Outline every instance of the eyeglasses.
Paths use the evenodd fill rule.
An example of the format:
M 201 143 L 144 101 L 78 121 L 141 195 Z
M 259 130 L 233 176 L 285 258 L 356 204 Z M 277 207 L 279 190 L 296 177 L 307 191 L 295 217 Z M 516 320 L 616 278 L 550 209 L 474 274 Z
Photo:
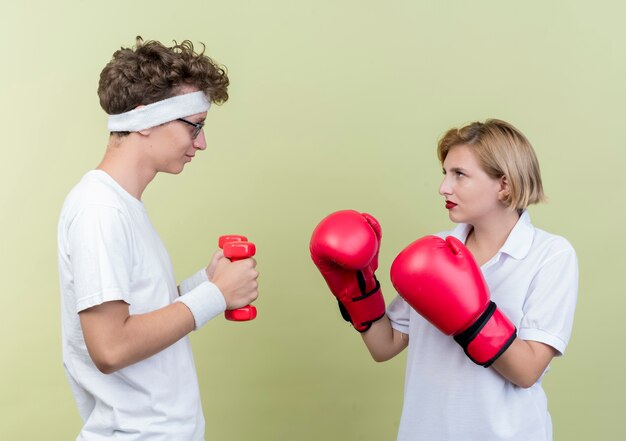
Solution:
M 205 124 L 206 123 L 194 123 L 185 119 L 181 118 L 178 118 L 177 120 L 185 123 L 194 127 L 195 129 L 192 135 L 192 139 L 196 139 L 198 135 L 199 135 Z

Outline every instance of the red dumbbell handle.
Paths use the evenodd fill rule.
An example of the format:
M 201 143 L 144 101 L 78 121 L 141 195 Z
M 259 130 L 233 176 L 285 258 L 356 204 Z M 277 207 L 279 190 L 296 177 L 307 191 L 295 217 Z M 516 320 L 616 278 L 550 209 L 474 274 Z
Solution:
M 235 261 L 245 259 L 254 256 L 256 249 L 255 245 L 247 240 L 246 236 L 236 235 L 227 235 L 219 237 L 218 246 L 224 250 L 224 255 L 232 261 Z M 224 315 L 227 320 L 234 321 L 249 321 L 254 319 L 257 315 L 256 306 L 248 305 L 241 308 L 225 311 Z

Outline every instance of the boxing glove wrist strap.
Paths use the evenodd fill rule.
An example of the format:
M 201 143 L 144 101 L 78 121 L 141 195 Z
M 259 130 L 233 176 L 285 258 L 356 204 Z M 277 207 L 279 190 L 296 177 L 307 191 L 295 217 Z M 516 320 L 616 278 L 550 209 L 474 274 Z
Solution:
M 226 310 L 226 302 L 222 293 L 216 285 L 208 281 L 202 283 L 187 293 L 174 300 L 184 304 L 190 309 L 195 321 L 194 331 L 198 329 L 211 319 L 222 313 Z
M 373 275 L 374 280 L 375 284 L 374 288 L 367 292 L 366 283 L 362 271 L 357 271 L 357 280 L 359 287 L 360 291 L 362 294 L 361 296 L 352 298 L 353 301 L 359 301 L 364 299 L 377 293 L 380 289 L 380 284 L 375 275 Z
M 474 323 L 467 329 L 454 337 L 455 341 L 461 346 L 468 357 L 475 363 L 488 368 L 512 343 L 516 337 L 516 328 L 504 314 L 499 310 L 494 302 L 490 301 L 488 307 Z
M 357 271 L 357 278 L 361 296 L 352 298 L 345 303 L 339 302 L 339 307 L 343 318 L 347 321 L 351 322 L 356 330 L 362 333 L 370 329 L 372 323 L 382 318 L 385 314 L 385 304 L 379 282 L 374 275 L 375 286 L 371 291 L 366 291 L 366 284 L 361 271 Z

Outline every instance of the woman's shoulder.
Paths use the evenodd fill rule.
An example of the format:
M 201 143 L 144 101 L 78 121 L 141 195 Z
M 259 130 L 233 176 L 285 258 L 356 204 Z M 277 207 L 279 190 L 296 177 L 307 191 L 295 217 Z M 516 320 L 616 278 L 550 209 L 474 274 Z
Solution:
M 532 249 L 543 254 L 551 255 L 566 254 L 571 254 L 575 255 L 576 253 L 574 248 L 570 241 L 563 236 L 548 232 L 542 229 L 534 227 L 535 232 L 533 240 Z

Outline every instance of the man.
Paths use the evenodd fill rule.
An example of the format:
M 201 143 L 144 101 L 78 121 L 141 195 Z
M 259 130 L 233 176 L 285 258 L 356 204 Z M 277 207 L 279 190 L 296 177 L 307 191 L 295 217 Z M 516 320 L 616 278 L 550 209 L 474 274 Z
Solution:
M 158 172 L 177 174 L 207 145 L 202 128 L 211 103 L 220 104 L 228 100 L 226 72 L 203 53 L 196 53 L 188 40 L 170 47 L 137 37 L 136 47 L 118 50 L 101 74 L 98 92 L 102 108 L 109 114 L 108 127 L 111 133 L 104 158 L 95 170 L 89 171 L 67 196 L 60 217 L 58 233 L 58 251 L 61 288 L 63 354 L 64 366 L 84 424 L 77 440 L 204 440 L 204 422 L 195 367 L 187 334 L 228 309 L 236 309 L 253 302 L 258 296 L 256 262 L 252 258 L 231 262 L 218 250 L 209 265 L 177 286 L 168 254 L 149 219 L 140 197 Z

